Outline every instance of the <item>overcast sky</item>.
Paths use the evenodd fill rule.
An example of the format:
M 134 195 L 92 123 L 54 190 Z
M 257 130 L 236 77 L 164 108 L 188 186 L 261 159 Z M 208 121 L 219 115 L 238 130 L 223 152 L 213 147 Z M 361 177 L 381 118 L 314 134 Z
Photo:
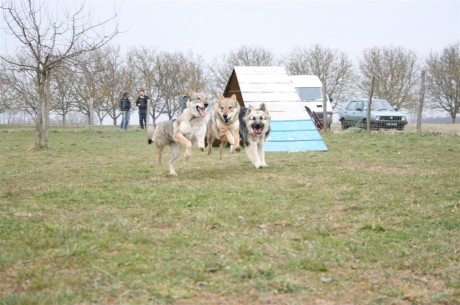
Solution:
M 114 8 L 119 12 L 121 29 L 127 31 L 118 37 L 116 43 L 122 45 L 124 49 L 134 46 L 142 45 L 166 51 L 186 51 L 190 50 L 208 60 L 236 50 L 241 46 L 259 46 L 272 51 L 277 55 L 286 54 L 296 47 L 309 47 L 316 43 L 346 52 L 355 61 L 364 49 L 379 46 L 399 46 L 413 50 L 423 57 L 434 51 L 438 52 L 449 45 L 460 40 L 460 0 L 403 1 L 389 0 L 352 1 L 338 0 L 257 1 L 219 0 L 210 1 L 142 0 L 93 0 L 88 3 L 93 9 L 93 13 L 105 11 L 113 13 Z
M 119 16 L 120 28 L 123 32 L 113 43 L 122 46 L 123 51 L 136 46 L 145 46 L 164 51 L 192 51 L 209 62 L 242 46 L 258 46 L 272 51 L 276 56 L 285 55 L 296 47 L 309 47 L 318 43 L 327 47 L 344 51 L 354 60 L 359 58 L 363 50 L 378 46 L 400 46 L 414 51 L 424 59 L 431 51 L 439 52 L 444 48 L 460 40 L 460 0 L 428 0 L 424 1 L 412 0 L 360 0 L 293 0 L 279 1 L 255 0 L 250 1 L 232 0 L 181 0 L 65 0 L 64 4 L 85 1 L 95 19 L 109 18 L 116 11 Z M 0 51 L 14 52 L 14 44 L 2 33 Z M 56 3 L 57 0 L 42 0 Z

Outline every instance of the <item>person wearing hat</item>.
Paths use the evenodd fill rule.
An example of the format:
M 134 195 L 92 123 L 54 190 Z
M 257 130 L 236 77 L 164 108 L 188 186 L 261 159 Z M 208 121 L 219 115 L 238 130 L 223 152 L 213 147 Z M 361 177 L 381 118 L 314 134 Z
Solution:
M 131 101 L 130 101 L 128 92 L 124 92 L 123 95 L 123 96 L 120 100 L 119 104 L 121 113 L 122 113 L 122 119 L 121 123 L 120 128 L 126 130 L 128 126 L 129 122 L 130 113 L 131 105 Z
M 147 127 L 146 119 L 147 117 L 147 105 L 149 98 L 148 96 L 144 94 L 144 90 L 140 90 L 139 95 L 136 101 L 136 106 L 138 107 L 139 111 L 139 124 L 141 129 L 143 129 Z

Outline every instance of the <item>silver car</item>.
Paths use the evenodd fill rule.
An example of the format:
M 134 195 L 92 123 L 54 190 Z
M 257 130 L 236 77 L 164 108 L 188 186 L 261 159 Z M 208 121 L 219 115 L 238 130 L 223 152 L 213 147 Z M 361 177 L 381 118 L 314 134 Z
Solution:
M 370 123 L 371 129 L 392 129 L 403 130 L 405 125 L 407 124 L 406 115 L 394 109 L 387 100 L 379 99 L 373 99 L 371 105 L 370 118 L 371 122 Z M 366 123 L 368 99 L 356 99 L 347 102 L 340 112 L 340 121 L 343 129 L 347 129 L 349 127 L 367 127 L 367 121 Z

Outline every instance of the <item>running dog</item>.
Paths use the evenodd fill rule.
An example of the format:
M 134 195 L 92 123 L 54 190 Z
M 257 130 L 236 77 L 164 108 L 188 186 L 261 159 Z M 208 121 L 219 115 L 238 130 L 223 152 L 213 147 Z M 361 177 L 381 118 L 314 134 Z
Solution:
M 239 122 L 239 118 L 240 106 L 234 93 L 230 98 L 226 98 L 221 94 L 220 99 L 216 104 L 212 116 L 207 125 L 207 136 L 208 154 L 211 154 L 212 146 L 215 139 L 220 139 L 219 160 L 222 159 L 223 150 L 229 142 L 231 146 L 231 152 L 236 151 L 240 151 Z
M 248 108 L 242 107 L 239 115 L 240 127 L 240 133 L 244 143 L 247 156 L 256 168 L 267 167 L 265 160 L 265 143 L 270 133 L 270 124 L 271 118 L 264 103 L 263 103 L 257 108 L 250 106 Z
M 207 96 L 203 88 L 198 91 L 189 90 L 189 99 L 185 109 L 176 119 L 167 121 L 161 122 L 155 126 L 148 127 L 148 144 L 155 143 L 158 150 L 157 161 L 160 165 L 162 161 L 162 154 L 165 147 L 169 145 L 171 152 L 171 158 L 169 163 L 170 175 L 177 175 L 173 165 L 174 161 L 178 158 L 181 146 L 185 146 L 185 159 L 188 160 L 192 154 L 192 144 L 196 143 L 203 152 L 205 147 L 206 125 L 206 108 L 208 105 Z

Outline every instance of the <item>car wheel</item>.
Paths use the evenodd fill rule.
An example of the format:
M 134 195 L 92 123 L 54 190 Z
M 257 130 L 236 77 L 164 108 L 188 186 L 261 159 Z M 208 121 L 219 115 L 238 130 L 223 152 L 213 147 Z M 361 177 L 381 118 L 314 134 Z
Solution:
M 348 126 L 345 121 L 344 119 L 339 120 L 341 121 L 341 125 L 343 130 L 347 129 L 348 127 Z

